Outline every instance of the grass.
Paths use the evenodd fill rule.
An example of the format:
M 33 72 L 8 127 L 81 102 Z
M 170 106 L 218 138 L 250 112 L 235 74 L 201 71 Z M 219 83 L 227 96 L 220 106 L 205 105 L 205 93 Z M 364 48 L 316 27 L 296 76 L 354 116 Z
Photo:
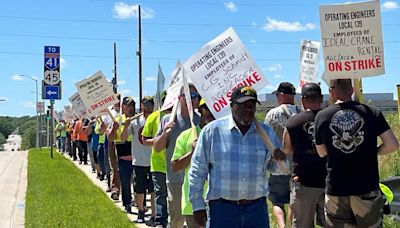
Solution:
M 80 170 L 75 167 L 73 163 L 56 152 L 53 159 L 50 158 L 50 153 L 49 149 L 30 149 L 28 156 L 28 185 L 26 199 L 26 227 L 126 227 L 134 227 L 133 223 L 129 222 L 127 216 L 113 204 L 104 193 L 87 178 Z

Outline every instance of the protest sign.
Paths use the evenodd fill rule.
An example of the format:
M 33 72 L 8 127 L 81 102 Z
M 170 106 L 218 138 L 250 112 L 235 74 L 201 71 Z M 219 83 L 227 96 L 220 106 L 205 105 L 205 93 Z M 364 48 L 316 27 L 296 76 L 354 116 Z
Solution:
M 337 5 L 320 5 L 320 12 L 321 38 L 324 55 L 325 69 L 326 78 L 330 79 L 347 78 L 359 78 L 363 77 L 381 75 L 385 73 L 384 60 L 384 53 L 381 24 L 380 1 L 367 1 L 369 2 L 349 3 Z
M 78 92 L 75 92 L 69 99 L 69 100 L 71 103 L 71 109 L 72 111 L 78 119 L 83 119 L 89 116 L 88 115 L 87 109 L 79 95 Z
M 229 104 L 232 91 L 239 86 L 243 85 L 247 86 L 251 86 L 257 90 L 264 88 L 268 83 L 261 71 L 257 66 L 233 29 L 231 27 L 201 48 L 202 49 L 184 63 L 185 71 L 197 89 L 200 94 L 205 100 L 207 105 L 216 119 L 229 114 L 230 110 Z
M 69 122 L 73 120 L 74 118 L 74 116 L 70 105 L 65 105 L 64 108 L 65 117 L 65 121 Z
M 315 41 L 304 40 L 303 39 L 301 43 L 300 56 L 300 72 L 299 77 L 300 83 L 300 87 L 303 87 L 304 84 L 309 83 L 318 83 L 317 75 L 319 62 L 319 55 L 320 43 Z
M 117 97 L 114 93 L 112 89 L 112 85 L 108 82 L 104 76 L 101 71 L 100 71 L 89 77 L 76 83 L 77 90 L 83 102 L 88 109 L 88 114 L 93 116 L 100 115 L 107 111 L 107 107 L 120 102 Z
M 179 62 L 178 62 L 176 67 L 171 76 L 169 88 L 167 90 L 167 94 L 165 100 L 161 109 L 163 111 L 168 109 L 174 106 L 174 104 L 178 102 L 179 97 L 181 88 L 182 88 L 183 83 L 182 82 L 182 76 L 183 70 L 182 72 L 183 65 Z
M 157 85 L 156 94 L 155 99 L 156 97 L 157 108 L 160 109 L 161 107 L 162 100 L 161 98 L 161 94 L 162 94 L 164 90 L 165 78 L 160 65 L 158 63 L 158 68 Z

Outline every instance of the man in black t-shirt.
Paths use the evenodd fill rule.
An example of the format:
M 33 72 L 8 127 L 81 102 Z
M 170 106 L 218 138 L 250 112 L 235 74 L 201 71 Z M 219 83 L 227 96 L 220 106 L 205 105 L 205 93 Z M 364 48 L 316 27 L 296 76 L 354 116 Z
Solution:
M 302 87 L 301 98 L 302 104 L 305 111 L 289 118 L 283 136 L 283 148 L 285 153 L 293 154 L 293 165 L 292 182 L 290 200 L 290 204 L 293 214 L 293 222 L 292 227 L 313 228 L 316 213 L 317 211 L 317 224 L 321 226 L 325 227 L 324 210 L 324 197 L 325 179 L 327 174 L 326 167 L 326 158 L 319 157 L 315 148 L 314 133 L 314 119 L 316 115 L 320 110 L 320 106 L 323 98 L 319 85 L 315 83 L 307 83 Z
M 381 112 L 375 108 L 350 100 L 353 90 L 350 79 L 337 79 L 330 81 L 330 95 L 336 103 L 319 112 L 315 119 L 315 136 L 317 153 L 322 157 L 327 156 L 327 168 L 328 174 L 326 182 L 326 198 L 325 203 L 327 227 L 343 227 L 348 225 L 359 227 L 378 227 L 382 220 L 384 200 L 379 189 L 378 156 L 388 154 L 398 149 L 399 144 Z M 377 147 L 377 136 L 381 138 L 382 144 Z

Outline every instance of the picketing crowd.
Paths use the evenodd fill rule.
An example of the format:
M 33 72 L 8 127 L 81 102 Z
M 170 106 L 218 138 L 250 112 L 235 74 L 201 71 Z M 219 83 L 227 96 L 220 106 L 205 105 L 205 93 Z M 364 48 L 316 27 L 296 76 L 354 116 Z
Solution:
M 254 119 L 258 100 L 256 91 L 250 86 L 239 86 L 233 90 L 230 102 L 231 115 L 216 120 L 194 86 L 189 83 L 190 99 L 186 99 L 182 88 L 176 110 L 154 111 L 155 103 L 153 97 L 144 97 L 140 102 L 140 114 L 135 113 L 138 108 L 131 97 L 117 98 L 122 101 L 112 107 L 110 115 L 81 120 L 77 119 L 68 123 L 62 120 L 55 127 L 60 151 L 85 164 L 90 160 L 93 171 L 101 181 L 106 180 L 111 198 L 117 201 L 121 196 L 123 205 L 127 213 L 132 213 L 132 206 L 137 206 L 139 212 L 136 223 L 145 223 L 149 226 L 178 228 L 185 227 L 238 227 L 264 228 L 270 226 L 267 203 L 272 204 L 272 213 L 278 227 L 313 227 L 317 224 L 323 227 L 381 227 L 385 199 L 379 188 L 378 155 L 386 155 L 399 149 L 399 143 L 379 109 L 352 100 L 353 87 L 350 79 L 336 79 L 330 81 L 329 92 L 332 104 L 321 110 L 323 96 L 319 84 L 307 83 L 301 89 L 301 108 L 295 104 L 296 89 L 290 82 L 282 82 L 275 92 L 278 105 L 267 113 L 263 124 Z M 146 195 L 150 195 L 151 217 L 146 217 Z M 191 100 L 193 110 L 188 109 L 187 100 Z M 382 140 L 378 146 L 378 137 Z

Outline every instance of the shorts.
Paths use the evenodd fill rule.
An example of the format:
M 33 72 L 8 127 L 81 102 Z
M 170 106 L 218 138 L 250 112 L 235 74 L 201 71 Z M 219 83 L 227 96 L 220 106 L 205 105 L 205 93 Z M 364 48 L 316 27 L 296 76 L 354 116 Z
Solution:
M 325 195 L 326 224 L 326 227 L 330 228 L 339 227 L 353 226 L 358 227 L 378 227 L 382 223 L 383 215 L 383 209 L 385 200 L 380 191 L 380 188 L 370 192 L 362 195 L 340 196 Z
M 135 193 L 139 194 L 143 194 L 147 192 L 150 193 L 154 192 L 154 188 L 153 184 L 152 177 L 150 170 L 150 167 L 134 166 L 133 167 L 135 175 L 134 180 L 135 184 L 134 189 Z
M 292 226 L 293 228 L 310 227 L 314 227 L 314 221 L 316 221 L 316 224 L 320 226 L 325 227 L 325 223 L 324 206 L 325 203 L 324 198 L 325 197 L 324 188 L 307 187 L 303 185 L 298 181 L 292 181 L 291 186 L 290 207 L 293 213 L 293 219 Z
M 275 207 L 276 206 L 281 206 L 290 202 L 290 182 L 291 176 L 289 175 L 270 175 L 269 180 L 269 191 L 270 189 L 269 199 Z

